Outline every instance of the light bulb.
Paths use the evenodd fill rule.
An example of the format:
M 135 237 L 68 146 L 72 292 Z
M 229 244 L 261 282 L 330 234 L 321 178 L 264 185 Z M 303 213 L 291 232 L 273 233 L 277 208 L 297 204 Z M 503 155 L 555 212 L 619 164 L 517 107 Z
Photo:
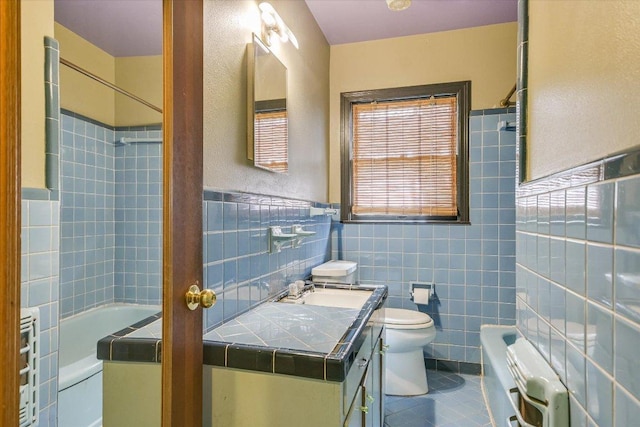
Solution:
M 399 11 L 407 9 L 411 4 L 411 0 L 386 0 L 389 9 L 393 11 Z

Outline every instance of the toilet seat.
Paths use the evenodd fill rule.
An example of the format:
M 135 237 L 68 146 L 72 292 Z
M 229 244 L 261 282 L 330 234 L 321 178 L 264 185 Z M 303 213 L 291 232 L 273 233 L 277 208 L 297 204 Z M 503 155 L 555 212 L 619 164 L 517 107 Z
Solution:
M 433 320 L 425 313 L 413 310 L 389 308 L 384 308 L 384 316 L 383 323 L 387 329 L 401 329 L 406 330 L 421 329 L 433 327 Z

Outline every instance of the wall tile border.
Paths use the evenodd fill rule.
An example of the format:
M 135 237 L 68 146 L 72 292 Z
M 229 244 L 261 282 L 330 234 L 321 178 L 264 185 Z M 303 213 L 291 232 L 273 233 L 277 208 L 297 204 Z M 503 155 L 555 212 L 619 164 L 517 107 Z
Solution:
M 316 202 L 298 199 L 293 199 L 276 196 L 263 195 L 263 194 L 228 191 L 222 191 L 205 188 L 203 192 L 203 199 L 206 201 L 217 201 L 241 203 L 257 204 L 303 208 L 308 207 L 322 207 L 320 208 L 330 207 L 329 203 Z
M 518 198 L 536 195 L 552 191 L 560 190 L 583 185 L 593 184 L 598 182 L 640 174 L 640 145 L 623 152 L 616 153 L 587 164 L 579 166 L 522 184 L 518 186 L 516 195 Z
M 45 184 L 48 189 L 52 191 L 50 195 L 50 200 L 59 200 L 59 153 L 60 131 L 60 109 L 59 86 L 59 60 L 60 54 L 58 41 L 48 36 L 44 38 L 45 52 L 45 72 L 44 76 L 45 90 Z
M 156 123 L 147 125 L 125 126 L 113 126 L 99 121 L 78 113 L 62 108 L 60 110 L 61 114 L 85 121 L 94 125 L 103 127 L 109 130 L 118 131 L 162 131 L 162 123 Z
M 470 117 L 479 116 L 494 115 L 501 114 L 516 113 L 516 107 L 509 107 L 507 108 L 494 108 L 488 109 L 474 110 L 470 111 L 469 115 Z

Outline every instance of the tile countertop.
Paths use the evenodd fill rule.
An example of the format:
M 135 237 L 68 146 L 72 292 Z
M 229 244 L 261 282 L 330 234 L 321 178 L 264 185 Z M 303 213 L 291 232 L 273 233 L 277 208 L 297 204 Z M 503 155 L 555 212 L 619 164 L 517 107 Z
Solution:
M 273 302 L 279 298 L 264 303 L 217 327 L 203 336 L 204 354 L 204 364 L 212 366 L 218 366 L 297 376 L 332 381 L 343 381 L 356 356 L 357 351 L 364 340 L 363 332 L 375 309 L 381 306 L 387 296 L 387 286 L 360 285 L 351 289 L 356 292 L 360 290 L 373 291 L 361 310 L 355 309 L 281 303 Z M 155 315 L 98 341 L 98 359 L 110 360 L 159 363 L 161 359 L 161 340 L 162 324 L 160 315 Z

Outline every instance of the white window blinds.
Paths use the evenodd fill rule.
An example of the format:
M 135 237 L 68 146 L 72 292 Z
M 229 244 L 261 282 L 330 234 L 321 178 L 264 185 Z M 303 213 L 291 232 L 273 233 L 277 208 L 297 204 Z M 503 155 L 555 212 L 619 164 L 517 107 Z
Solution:
M 288 142 L 287 110 L 278 111 L 256 112 L 254 121 L 255 157 L 254 162 L 258 165 L 265 167 L 278 172 L 284 173 L 288 172 Z
M 403 100 L 362 104 L 352 104 L 352 169 L 353 173 L 352 212 L 357 215 L 395 215 L 445 217 L 456 216 L 458 212 L 457 201 L 457 128 L 457 99 L 455 95 L 446 97 Z

